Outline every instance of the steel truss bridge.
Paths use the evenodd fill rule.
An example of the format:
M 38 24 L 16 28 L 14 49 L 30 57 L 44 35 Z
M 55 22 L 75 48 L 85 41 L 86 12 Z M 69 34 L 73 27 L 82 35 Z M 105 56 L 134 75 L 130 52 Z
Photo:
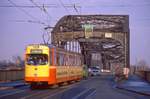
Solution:
M 51 35 L 52 39 L 52 44 L 53 44 L 59 47 L 65 48 L 69 41 L 70 42 L 78 42 L 80 46 L 81 52 L 83 54 L 84 58 L 84 64 L 90 66 L 92 65 L 91 61 L 92 55 L 93 53 L 97 53 L 100 54 L 102 67 L 104 69 L 108 69 L 113 66 L 119 65 L 121 67 L 127 67 L 127 69 L 130 65 L 129 50 L 129 37 L 130 32 L 129 27 L 129 16 L 127 15 L 66 15 L 59 20 L 52 31 Z M 77 43 L 72 43 L 75 44 Z

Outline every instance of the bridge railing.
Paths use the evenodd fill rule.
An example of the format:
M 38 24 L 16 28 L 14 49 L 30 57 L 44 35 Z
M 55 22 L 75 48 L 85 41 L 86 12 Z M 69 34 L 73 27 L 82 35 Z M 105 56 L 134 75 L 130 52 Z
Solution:
M 138 66 L 140 67 L 132 66 L 134 67 L 130 67 L 130 74 L 135 74 L 146 80 L 150 82 L 150 68 L 148 67 L 142 66 Z
M 8 69 L 4 70 L 0 70 L 0 82 L 14 81 L 19 80 L 23 80 L 24 78 L 24 69 Z

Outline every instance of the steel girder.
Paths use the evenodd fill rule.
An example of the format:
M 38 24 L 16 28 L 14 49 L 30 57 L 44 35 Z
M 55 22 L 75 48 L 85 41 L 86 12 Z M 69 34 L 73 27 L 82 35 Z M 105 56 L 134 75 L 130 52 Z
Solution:
M 129 16 L 127 15 L 68 15 L 63 17 L 57 22 L 57 23 L 52 31 L 52 42 L 54 45 L 63 47 L 66 43 L 68 41 L 70 41 L 75 40 L 79 42 L 81 47 L 81 51 L 85 58 L 85 63 L 88 65 L 90 65 L 89 59 L 91 59 L 91 54 L 93 51 L 96 52 L 100 52 L 105 59 L 102 59 L 106 62 L 108 61 L 121 63 L 123 67 L 128 67 L 130 66 L 129 45 L 130 38 L 129 35 L 130 31 L 129 30 Z M 92 32 L 88 38 L 86 38 L 85 30 L 86 29 L 82 27 L 85 25 L 90 25 L 88 24 L 92 25 Z M 111 35 L 107 37 L 106 34 L 107 34 Z

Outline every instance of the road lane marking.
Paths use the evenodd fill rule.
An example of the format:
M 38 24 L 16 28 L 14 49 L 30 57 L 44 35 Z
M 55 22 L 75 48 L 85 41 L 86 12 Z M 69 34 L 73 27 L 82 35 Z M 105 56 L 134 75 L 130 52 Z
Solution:
M 42 99 L 47 99 L 56 95 L 62 93 L 66 91 L 68 89 L 65 89 L 63 90 L 51 95 L 44 98 Z
M 93 88 L 89 88 L 85 90 L 74 97 L 71 99 L 77 99 L 81 96 L 85 94 L 87 92 Z
M 92 99 L 92 97 L 90 97 L 96 93 L 96 90 L 95 90 L 87 96 L 86 97 L 85 99 Z
M 56 93 L 51 95 L 44 98 L 42 99 L 49 99 L 49 98 L 54 96 L 58 94 L 60 94 L 66 91 L 75 87 L 77 86 L 75 85 L 77 85 L 84 82 L 89 81 L 87 80 L 83 80 L 85 81 L 78 82 L 72 85 L 66 87 L 70 87 L 67 89 L 65 89 Z M 61 86 L 60 88 L 62 88 Z
M 19 90 L 21 91 L 16 91 L 11 93 L 5 94 L 0 96 L 0 98 L 11 95 L 19 93 L 26 91 L 27 90 Z
M 24 99 L 32 97 L 41 93 L 43 93 L 43 91 L 41 92 L 42 91 L 35 93 L 21 98 L 19 99 Z M 67 90 L 68 90 L 68 89 L 60 91 L 61 92 L 58 92 L 56 91 L 58 91 L 57 88 L 56 90 L 52 91 L 58 93 L 56 93 L 46 97 L 43 99 L 47 99 L 48 98 L 56 95 Z M 74 87 L 72 86 L 76 86 L 74 85 L 81 83 L 79 82 L 72 85 L 59 87 L 62 88 L 69 87 L 70 89 Z M 50 90 L 46 90 L 45 92 L 49 91 Z
M 23 97 L 19 98 L 21 99 L 24 99 L 35 96 L 36 95 L 42 93 L 44 93 L 50 90 L 45 90 L 47 91 L 42 92 L 44 91 L 37 92 L 27 96 Z
M 9 89 L 13 89 L 13 87 L 0 87 L 0 91 L 6 90 Z
M 71 89 L 72 88 L 76 86 L 74 85 L 73 85 L 68 88 L 70 89 L 65 89 L 56 93 L 51 95 L 44 98 L 42 99 L 47 99 L 56 95 L 64 92 L 67 90 Z

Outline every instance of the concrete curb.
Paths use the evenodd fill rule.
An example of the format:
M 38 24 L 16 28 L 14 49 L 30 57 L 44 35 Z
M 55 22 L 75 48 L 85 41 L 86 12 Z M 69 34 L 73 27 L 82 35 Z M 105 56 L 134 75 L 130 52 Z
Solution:
M 9 89 L 13 89 L 13 87 L 0 87 L 0 91 Z
M 10 88 L 15 88 L 23 86 L 26 86 L 28 84 L 24 83 L 20 83 L 20 84 L 8 85 L 0 86 L 0 89 L 4 89 L 7 88 L 5 89 Z
M 26 86 L 28 84 L 24 83 L 22 84 L 20 84 L 13 86 L 15 88 L 23 86 Z

